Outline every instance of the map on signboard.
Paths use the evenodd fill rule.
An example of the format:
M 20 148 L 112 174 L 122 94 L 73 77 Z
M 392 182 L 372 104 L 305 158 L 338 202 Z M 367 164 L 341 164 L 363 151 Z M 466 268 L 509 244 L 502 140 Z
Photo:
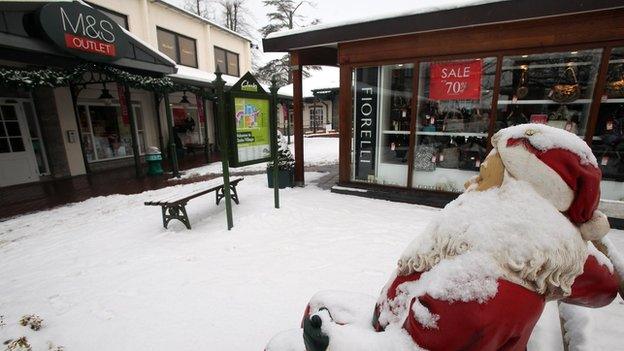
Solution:
M 235 120 L 238 155 L 238 160 L 240 163 L 263 159 L 270 157 L 270 138 L 269 109 L 269 100 L 263 99 L 237 97 L 234 99 L 235 111 Z

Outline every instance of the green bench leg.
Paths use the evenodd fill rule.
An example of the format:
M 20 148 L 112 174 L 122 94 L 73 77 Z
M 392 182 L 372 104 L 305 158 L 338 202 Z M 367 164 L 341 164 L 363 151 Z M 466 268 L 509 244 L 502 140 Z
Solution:
M 161 206 L 162 208 L 163 220 L 163 224 L 164 228 L 167 228 L 170 221 L 176 219 L 180 221 L 185 225 L 187 229 L 191 229 L 190 221 L 189 221 L 185 207 L 186 204 L 180 204 L 176 205 L 165 205 Z
M 239 204 L 239 200 L 236 189 L 236 185 L 230 184 L 231 194 L 231 198 L 237 205 Z M 225 197 L 223 187 L 219 187 L 215 193 L 216 195 L 216 205 L 218 206 L 221 200 Z

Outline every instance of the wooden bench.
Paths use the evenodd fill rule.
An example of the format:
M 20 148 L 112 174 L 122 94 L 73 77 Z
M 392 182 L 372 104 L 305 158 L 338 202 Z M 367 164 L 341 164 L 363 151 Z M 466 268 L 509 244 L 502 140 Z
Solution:
M 192 229 L 186 211 L 186 205 L 190 200 L 215 191 L 216 197 L 216 205 L 218 206 L 221 200 L 225 197 L 224 190 L 224 183 L 221 184 L 208 189 L 196 191 L 185 195 L 175 195 L 166 199 L 158 201 L 150 201 L 143 203 L 147 206 L 161 206 L 162 211 L 163 223 L 164 228 L 167 228 L 170 221 L 176 219 L 180 221 L 185 225 L 187 229 Z M 237 204 L 239 204 L 239 200 L 236 189 L 237 184 L 245 178 L 236 178 L 230 180 L 231 199 Z

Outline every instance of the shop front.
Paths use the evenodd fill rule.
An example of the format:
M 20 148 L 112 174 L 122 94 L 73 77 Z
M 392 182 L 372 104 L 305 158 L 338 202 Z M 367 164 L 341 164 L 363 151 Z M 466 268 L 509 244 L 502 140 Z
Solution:
M 51 179 L 64 178 L 133 165 L 139 178 L 143 175 L 144 156 L 150 147 L 156 146 L 168 156 L 177 150 L 187 150 L 193 145 L 201 154 L 209 152 L 208 132 L 214 133 L 214 128 L 207 128 L 206 107 L 212 89 L 208 83 L 175 78 L 176 63 L 126 31 L 107 15 L 81 2 L 42 2 L 5 2 L 0 4 L 0 187 Z M 173 157 L 169 162 L 177 174 L 177 161 Z
M 523 123 L 543 123 L 575 133 L 591 145 L 603 173 L 602 191 L 603 207 L 610 207 L 610 217 L 624 218 L 621 202 L 624 194 L 624 1 L 567 1 L 545 1 L 537 5 L 530 1 L 498 1 L 467 7 L 418 12 L 409 15 L 334 26 L 327 25 L 296 33 L 279 33 L 265 40 L 264 45 L 269 51 L 290 50 L 295 65 L 324 64 L 315 58 L 333 48 L 334 63 L 340 66 L 340 189 L 358 188 L 350 193 L 442 206 L 463 191 L 465 181 L 477 174 L 481 163 L 490 150 L 490 139 L 499 129 Z

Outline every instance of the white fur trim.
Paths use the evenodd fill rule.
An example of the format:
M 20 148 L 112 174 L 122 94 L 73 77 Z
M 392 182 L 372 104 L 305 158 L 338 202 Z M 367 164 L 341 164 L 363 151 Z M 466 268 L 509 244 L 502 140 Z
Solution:
M 492 144 L 496 147 L 501 145 L 499 141 L 517 138 L 524 138 L 528 139 L 531 145 L 540 151 L 544 151 L 556 148 L 564 149 L 570 151 L 579 156 L 582 164 L 590 164 L 598 168 L 597 161 L 591 150 L 584 140 L 574 134 L 561 129 L 542 124 L 523 124 L 517 126 L 509 127 L 501 130 L 492 137 Z
M 610 229 L 610 225 L 608 219 L 606 215 L 599 211 L 594 211 L 592 218 L 588 222 L 582 223 L 579 227 L 580 231 L 583 238 L 588 241 L 600 240 L 608 233 Z
M 557 172 L 544 163 L 536 156 L 521 145 L 507 147 L 507 137 L 498 140 L 497 148 L 506 169 L 510 175 L 517 179 L 525 181 L 533 185 L 536 191 L 555 206 L 559 211 L 564 212 L 570 207 L 574 198 L 574 192 L 563 180 Z

